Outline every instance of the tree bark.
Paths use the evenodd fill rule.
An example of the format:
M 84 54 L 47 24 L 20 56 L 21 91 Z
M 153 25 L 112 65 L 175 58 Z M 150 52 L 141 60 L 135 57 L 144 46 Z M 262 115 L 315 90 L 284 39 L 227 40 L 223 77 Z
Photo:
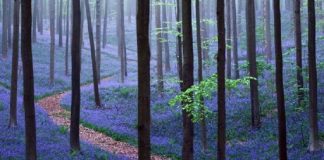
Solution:
M 105 48 L 107 43 L 107 33 L 108 17 L 108 5 L 109 7 L 108 2 L 108 0 L 105 0 L 105 7 L 104 20 L 103 35 L 102 49 L 103 48 Z
M 66 10 L 67 8 L 66 24 L 66 44 L 65 48 L 66 46 L 65 55 L 65 75 L 68 76 L 69 74 L 69 43 L 70 27 L 69 23 L 70 14 L 69 9 L 70 11 L 70 1 L 67 1 L 67 5 Z
M 162 93 L 164 89 L 163 74 L 163 65 L 162 58 L 163 60 L 162 51 L 162 42 L 161 44 L 162 35 L 160 31 L 158 31 L 157 36 L 157 70 L 158 92 L 161 93 Z M 162 1 L 160 0 L 156 0 L 155 11 L 155 16 L 156 28 L 160 29 L 162 27 L 161 22 L 161 5 L 159 3 Z
M 80 64 L 81 58 L 81 43 L 80 39 L 81 31 L 81 17 L 80 0 L 73 0 L 72 3 L 73 10 L 72 27 L 73 28 L 72 33 L 72 42 L 71 46 L 72 60 L 72 94 L 71 115 L 70 136 L 70 142 L 71 150 L 74 151 L 80 151 L 79 125 L 80 119 L 80 78 L 81 62 Z
M 54 82 L 54 76 L 55 60 L 55 0 L 50 0 L 49 6 L 50 10 L 50 35 L 51 39 L 50 50 L 50 79 L 49 77 L 50 84 L 53 84 Z
M 179 34 L 177 34 L 176 38 L 177 40 L 176 48 L 177 64 L 178 76 L 180 81 L 179 83 L 181 90 L 182 88 L 182 60 L 183 62 L 182 57 L 182 42 L 181 35 Z M 177 5 L 176 8 L 176 20 L 178 24 L 181 20 L 180 17 L 181 17 L 180 0 L 176 0 Z M 182 33 L 181 32 L 181 27 L 178 25 L 176 25 L 177 31 L 178 33 Z
M 271 34 L 271 30 L 270 21 L 271 17 L 270 12 L 270 0 L 264 0 L 264 14 L 263 12 L 264 17 L 264 21 L 265 25 L 264 24 L 265 36 L 265 53 L 267 58 L 267 62 L 270 62 L 272 59 L 272 49 Z
M 233 40 L 233 52 L 234 68 L 234 78 L 237 79 L 239 78 L 239 72 L 238 55 L 238 41 L 237 28 L 236 11 L 236 0 L 231 0 L 232 5 L 231 8 L 232 6 L 231 12 L 232 10 L 232 24 L 233 38 L 232 36 Z
M 31 36 L 32 30 L 32 4 L 31 0 L 23 0 L 21 3 L 22 26 L 21 33 L 21 52 L 23 68 L 23 94 L 25 117 L 25 139 L 26 145 L 25 143 L 26 155 L 26 159 L 31 160 L 37 160 L 36 143 L 36 128 L 35 115 L 34 92 L 34 79 L 33 68 L 32 45 L 32 40 Z
M 138 11 L 137 14 L 137 37 L 138 55 L 137 53 L 138 59 L 138 137 L 139 147 L 138 145 L 139 150 L 138 159 L 143 160 L 150 160 L 151 149 L 150 140 L 151 115 L 150 110 L 150 76 L 151 78 L 150 69 L 150 61 L 151 57 L 149 39 L 150 4 L 150 0 L 142 0 L 137 2 Z
M 101 0 L 96 0 L 96 54 L 97 62 L 96 60 L 97 64 L 97 78 L 99 83 L 100 83 L 101 75 L 100 76 L 101 66 Z
M 33 36 L 32 34 L 33 43 L 36 43 L 37 41 L 37 21 L 38 9 L 37 4 L 38 6 L 38 0 L 34 0 L 33 5 L 33 15 L 32 26 L 33 32 L 32 30 Z
M 231 4 L 230 0 L 227 0 L 225 4 L 226 4 L 226 35 L 227 41 L 226 60 L 226 77 L 229 79 L 231 79 L 231 71 L 232 69 L 231 64 L 232 66 L 231 57 L 232 52 L 231 48 L 232 46 L 231 25 Z
M 170 54 L 169 39 L 168 32 L 167 32 L 169 28 L 168 27 L 167 11 L 166 6 L 166 0 L 163 0 L 162 13 L 162 31 L 164 32 L 163 35 L 164 46 L 165 52 L 165 70 L 166 72 L 170 72 L 171 68 L 170 61 Z
M 58 28 L 59 26 L 58 30 L 59 34 L 59 47 L 62 47 L 63 45 L 63 25 L 62 21 L 63 17 L 63 0 L 60 0 L 59 9 Z
M 2 56 L 5 60 L 7 58 L 8 46 L 8 0 L 3 0 L 3 5 L 2 3 L 3 8 L 3 12 L 2 27 Z

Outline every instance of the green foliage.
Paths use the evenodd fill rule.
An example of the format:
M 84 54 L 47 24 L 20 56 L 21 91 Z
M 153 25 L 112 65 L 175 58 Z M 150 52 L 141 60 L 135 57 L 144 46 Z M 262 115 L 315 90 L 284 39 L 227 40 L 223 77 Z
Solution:
M 4 110 L 3 104 L 0 102 L 0 112 Z
M 274 69 L 272 65 L 268 63 L 263 60 L 257 60 L 257 72 L 258 76 L 263 75 L 261 74 L 265 72 L 263 71 L 273 71 Z M 248 73 L 249 71 L 248 66 L 249 68 L 249 63 L 248 61 L 244 61 L 244 63 L 239 66 L 239 68 L 244 70 Z
M 98 160 L 109 160 L 109 158 L 108 154 L 104 153 L 96 153 L 95 155 L 95 159 Z
M 68 127 L 64 126 L 60 126 L 59 128 L 59 132 L 62 134 L 66 134 L 68 131 Z
M 201 121 L 204 117 L 209 117 L 207 116 L 211 115 L 211 111 L 204 105 L 203 100 L 204 99 L 211 99 L 217 88 L 217 74 L 213 74 L 210 78 L 206 79 L 200 83 L 192 86 L 185 91 L 177 95 L 169 101 L 169 105 L 172 106 L 176 106 L 176 104 L 181 104 L 182 109 L 189 113 L 192 118 L 192 122 L 197 122 Z M 235 80 L 227 79 L 226 78 L 225 87 L 229 90 L 231 90 L 237 88 L 239 84 L 248 85 L 250 81 L 251 80 L 255 80 L 255 78 L 249 77 L 243 77 L 245 78 Z

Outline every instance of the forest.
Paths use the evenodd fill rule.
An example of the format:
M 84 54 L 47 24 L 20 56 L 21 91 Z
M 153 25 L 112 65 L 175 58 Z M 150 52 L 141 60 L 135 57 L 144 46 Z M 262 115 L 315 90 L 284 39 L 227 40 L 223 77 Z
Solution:
M 0 0 L 0 160 L 137 160 L 223 160 L 227 159 L 240 160 L 300 160 L 324 160 L 324 18 L 324 0 Z

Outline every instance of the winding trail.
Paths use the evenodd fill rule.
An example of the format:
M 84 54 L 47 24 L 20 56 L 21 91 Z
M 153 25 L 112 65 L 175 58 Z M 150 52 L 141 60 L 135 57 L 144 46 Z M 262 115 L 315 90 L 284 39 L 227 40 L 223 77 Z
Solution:
M 108 136 L 85 127 L 80 124 L 80 139 L 98 147 L 103 150 L 111 153 L 124 156 L 131 159 L 138 159 L 138 149 L 134 146 L 131 145 L 124 142 L 117 141 Z M 70 127 L 70 112 L 63 109 L 60 105 L 61 100 L 65 95 L 72 91 L 66 91 L 61 93 L 60 93 L 41 99 L 36 103 L 43 108 L 47 113 L 49 117 L 53 120 L 55 124 L 61 126 Z M 168 160 L 168 158 L 159 156 L 153 155 L 151 159 L 154 160 Z M 81 90 L 86 87 L 91 86 L 93 84 L 89 84 L 81 86 Z M 109 78 L 106 78 L 101 81 L 109 81 Z

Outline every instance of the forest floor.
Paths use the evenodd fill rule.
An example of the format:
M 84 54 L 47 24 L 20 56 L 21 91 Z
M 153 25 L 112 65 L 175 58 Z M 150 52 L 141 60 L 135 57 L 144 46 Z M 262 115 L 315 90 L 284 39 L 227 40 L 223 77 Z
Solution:
M 80 135 L 81 139 L 106 151 L 112 153 L 119 155 L 122 155 L 131 159 L 137 159 L 138 155 L 138 149 L 135 147 L 128 144 L 124 142 L 117 141 L 110 137 L 94 130 L 90 129 L 86 127 L 81 124 L 80 127 Z M 60 105 L 61 100 L 66 94 L 71 91 L 65 91 L 65 92 L 53 95 L 42 99 L 38 101 L 39 106 L 40 106 L 46 111 L 50 118 L 52 118 L 55 123 L 60 126 L 69 127 L 70 123 L 70 117 L 69 119 L 70 112 L 63 109 Z M 151 160 L 166 160 L 169 159 L 164 157 L 153 155 Z M 86 87 L 93 86 L 92 84 L 88 84 L 81 87 L 81 90 Z M 101 80 L 102 83 L 109 80 L 109 77 Z

